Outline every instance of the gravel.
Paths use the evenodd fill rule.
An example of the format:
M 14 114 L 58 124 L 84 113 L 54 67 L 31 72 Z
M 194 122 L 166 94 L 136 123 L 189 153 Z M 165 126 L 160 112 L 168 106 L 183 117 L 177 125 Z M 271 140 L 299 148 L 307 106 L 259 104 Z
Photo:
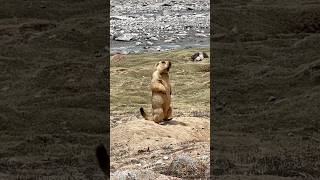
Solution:
M 112 0 L 111 5 L 110 36 L 112 37 L 111 42 L 111 53 L 120 52 L 120 54 L 123 50 L 136 52 L 157 50 L 159 47 L 164 50 L 172 49 L 172 45 L 177 48 L 192 47 L 209 47 L 210 25 L 210 1 L 206 0 L 169 1 L 160 0 L 146 1 L 148 0 L 128 1 L 118 1 Z M 147 48 L 140 45 L 149 46 Z

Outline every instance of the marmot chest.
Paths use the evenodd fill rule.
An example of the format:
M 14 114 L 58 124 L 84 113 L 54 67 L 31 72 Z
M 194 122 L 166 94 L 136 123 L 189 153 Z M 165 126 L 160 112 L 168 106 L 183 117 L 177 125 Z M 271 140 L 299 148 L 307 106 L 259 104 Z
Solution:
M 166 89 L 168 91 L 170 91 L 170 87 L 171 89 L 169 80 L 163 80 L 161 81 L 163 85 Z

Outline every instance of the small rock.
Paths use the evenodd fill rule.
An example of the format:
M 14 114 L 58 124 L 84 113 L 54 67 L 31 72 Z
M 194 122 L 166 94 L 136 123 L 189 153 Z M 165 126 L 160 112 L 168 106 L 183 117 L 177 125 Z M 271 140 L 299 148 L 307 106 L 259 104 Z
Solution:
M 138 164 L 140 163 L 140 161 L 136 159 L 132 159 L 131 162 L 131 163 Z
M 139 41 L 135 43 L 137 46 L 142 44 L 142 42 L 139 42 Z
M 163 161 L 161 159 L 155 162 L 157 163 L 154 164 L 158 165 L 163 163 Z
M 129 54 L 129 52 L 124 50 L 120 53 L 124 55 L 125 55 Z
M 123 34 L 120 36 L 115 38 L 115 40 L 120 41 L 130 41 L 137 36 L 137 34 L 131 33 L 125 33 L 127 34 Z
M 171 38 L 163 41 L 166 43 L 170 43 L 175 41 L 175 39 L 173 38 Z
M 153 37 L 153 35 L 149 33 L 145 34 L 146 35 L 146 39 L 147 37 L 148 39 L 152 37 Z
M 179 33 L 175 35 L 179 36 L 187 36 L 189 34 L 185 33 Z
M 153 42 L 149 41 L 148 41 L 145 43 L 149 46 L 152 46 L 153 44 Z
M 195 36 L 198 37 L 207 37 L 207 35 L 205 34 L 200 33 L 196 33 Z
M 154 17 L 154 14 L 150 13 L 151 14 L 144 14 L 145 17 Z
M 165 3 L 160 6 L 171 6 L 171 4 Z
M 110 16 L 110 20 L 125 20 L 129 18 L 125 16 Z
M 158 41 L 158 38 L 154 37 L 151 37 L 150 40 L 157 41 Z
M 170 158 L 168 156 L 164 156 L 163 158 L 164 160 L 168 160 Z
M 138 15 L 128 15 L 129 18 L 138 18 L 140 16 Z

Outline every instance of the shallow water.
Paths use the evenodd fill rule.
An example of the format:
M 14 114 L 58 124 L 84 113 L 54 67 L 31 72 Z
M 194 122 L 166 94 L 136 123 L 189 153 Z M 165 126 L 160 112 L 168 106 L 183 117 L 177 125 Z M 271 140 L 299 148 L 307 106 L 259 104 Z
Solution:
M 110 53 L 113 54 L 117 53 L 126 54 L 146 53 L 151 52 L 159 52 L 166 51 L 174 49 L 178 49 L 195 48 L 209 48 L 210 46 L 209 42 L 206 42 L 202 43 L 179 43 L 161 44 L 157 45 L 146 48 L 146 46 L 129 45 L 127 46 L 114 46 L 113 48 L 111 43 L 111 48 Z

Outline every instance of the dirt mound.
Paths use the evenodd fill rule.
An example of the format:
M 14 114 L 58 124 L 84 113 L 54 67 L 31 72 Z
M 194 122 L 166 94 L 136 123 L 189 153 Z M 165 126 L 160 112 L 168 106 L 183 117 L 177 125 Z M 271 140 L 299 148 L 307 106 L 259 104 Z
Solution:
M 209 166 L 210 147 L 209 140 L 210 136 L 209 123 L 209 119 L 192 117 L 178 117 L 161 126 L 153 122 L 139 119 L 129 121 L 122 123 L 111 129 L 111 171 L 115 170 L 120 171 L 135 170 L 139 169 L 148 170 L 152 170 L 153 172 L 181 178 L 187 175 L 185 170 L 196 169 L 200 167 L 198 175 L 205 176 Z M 194 163 L 189 164 L 180 161 L 182 154 Z M 160 178 L 154 175 L 153 179 Z
M 173 177 L 169 177 L 149 170 L 136 170 L 134 171 L 118 171 L 114 173 L 111 174 L 111 180 L 123 180 L 121 179 L 132 180 L 140 179 L 147 180 L 180 180 L 180 178 Z
M 209 141 L 210 135 L 209 126 L 209 120 L 207 119 L 192 117 L 179 117 L 169 122 L 165 125 L 160 125 L 150 121 L 143 120 L 131 121 L 125 124 L 115 127 L 111 132 L 111 147 L 115 147 L 121 145 L 128 148 L 132 152 L 137 152 L 137 151 L 147 147 L 150 149 L 157 149 L 163 146 L 170 144 L 175 144 L 184 142 L 189 141 Z

